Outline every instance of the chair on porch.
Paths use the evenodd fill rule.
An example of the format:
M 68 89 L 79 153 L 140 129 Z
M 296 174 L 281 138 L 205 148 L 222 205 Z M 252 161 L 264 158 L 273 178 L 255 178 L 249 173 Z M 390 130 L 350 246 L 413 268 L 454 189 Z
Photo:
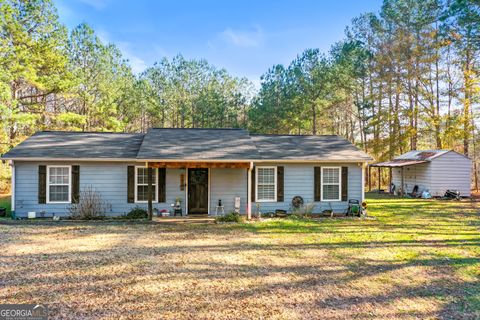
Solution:
M 234 204 L 234 212 L 238 214 L 240 213 L 240 197 L 235 197 Z
M 225 215 L 224 207 L 222 203 L 222 201 L 220 198 L 218 201 L 218 205 L 216 207 L 215 212 L 215 216 L 216 216 L 220 213 L 221 215 Z

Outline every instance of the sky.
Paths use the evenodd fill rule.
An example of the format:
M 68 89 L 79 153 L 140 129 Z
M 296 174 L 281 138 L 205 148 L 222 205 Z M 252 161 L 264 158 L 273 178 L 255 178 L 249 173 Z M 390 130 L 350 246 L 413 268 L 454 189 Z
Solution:
M 95 0 L 54 0 L 61 22 L 71 29 L 83 22 L 92 26 L 102 41 L 116 44 L 130 62 L 134 72 L 139 73 L 164 57 L 171 58 L 179 53 L 189 59 L 205 59 L 216 67 L 225 68 L 234 76 L 247 77 L 258 87 L 260 76 L 275 64 L 288 64 L 299 54 L 307 48 L 317 48 L 326 53 L 332 44 L 343 39 L 345 27 L 350 24 L 352 18 L 366 12 L 379 12 L 382 0 L 255 0 Z

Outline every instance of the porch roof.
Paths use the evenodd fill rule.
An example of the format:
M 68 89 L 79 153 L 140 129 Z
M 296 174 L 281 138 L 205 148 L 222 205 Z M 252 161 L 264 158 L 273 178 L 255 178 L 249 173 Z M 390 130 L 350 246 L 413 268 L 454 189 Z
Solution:
M 136 159 L 147 160 L 153 160 L 157 159 L 166 160 L 188 160 L 197 161 L 220 160 L 244 160 L 259 159 L 259 154 L 255 146 L 252 142 L 248 131 L 241 129 L 187 129 L 155 128 L 150 130 L 146 133 Z

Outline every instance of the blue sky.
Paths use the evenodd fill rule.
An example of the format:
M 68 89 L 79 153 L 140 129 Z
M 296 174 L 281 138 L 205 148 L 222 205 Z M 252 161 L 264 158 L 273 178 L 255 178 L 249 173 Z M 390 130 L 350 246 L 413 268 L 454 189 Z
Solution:
M 183 54 L 186 58 L 206 59 L 215 66 L 226 68 L 231 74 L 248 78 L 258 85 L 260 76 L 270 67 L 277 63 L 287 64 L 306 48 L 318 48 L 326 53 L 333 43 L 343 38 L 345 28 L 355 16 L 368 11 L 379 12 L 382 0 L 312 0 L 308 1 L 260 0 L 186 0 L 182 1 L 152 0 L 54 0 L 59 12 L 60 20 L 71 29 L 83 21 L 92 26 L 102 40 L 115 43 L 129 60 L 135 72 L 140 72 L 165 56 L 170 58 L 179 53 Z

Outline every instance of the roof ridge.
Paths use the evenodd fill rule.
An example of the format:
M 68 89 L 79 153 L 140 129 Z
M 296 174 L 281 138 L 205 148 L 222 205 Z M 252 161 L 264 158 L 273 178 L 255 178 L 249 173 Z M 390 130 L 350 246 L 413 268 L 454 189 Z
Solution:
M 324 134 L 320 135 L 306 134 L 268 134 L 254 133 L 250 133 L 251 136 L 291 136 L 296 137 L 300 136 L 311 137 L 338 137 L 343 138 L 342 136 L 333 134 Z
M 148 130 L 239 130 L 248 131 L 247 129 L 241 128 L 165 128 L 153 127 Z
M 132 134 L 141 135 L 145 135 L 145 133 L 131 132 L 123 132 L 103 131 L 73 131 L 55 130 L 41 130 L 43 131 L 38 131 L 34 134 L 45 133 L 65 133 L 82 134 L 86 134 L 90 133 L 97 134 L 127 134 L 134 135 Z

